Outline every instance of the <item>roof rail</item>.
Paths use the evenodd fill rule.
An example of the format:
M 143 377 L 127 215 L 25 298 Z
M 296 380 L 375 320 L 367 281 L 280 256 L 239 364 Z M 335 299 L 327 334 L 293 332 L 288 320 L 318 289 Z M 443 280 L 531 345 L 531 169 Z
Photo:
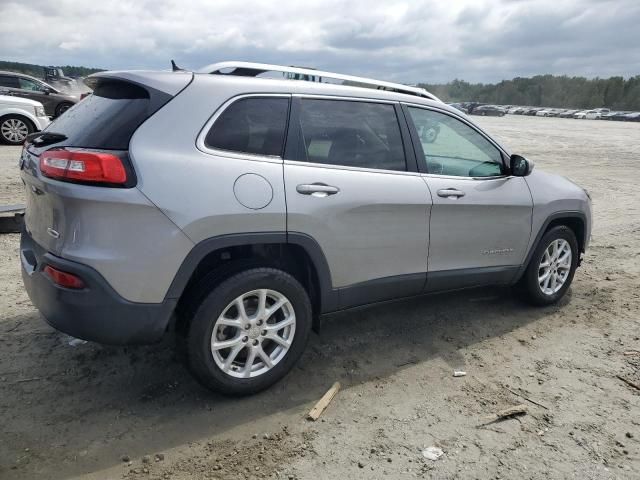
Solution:
M 211 64 L 202 68 L 196 73 L 202 73 L 256 77 L 262 73 L 271 72 L 281 73 L 287 79 L 309 81 L 323 83 L 329 83 L 382 90 L 417 96 L 437 101 L 442 101 L 426 90 L 421 88 L 366 78 L 316 70 L 311 68 L 293 67 L 249 62 L 228 61 Z M 230 70 L 225 72 L 222 70 Z

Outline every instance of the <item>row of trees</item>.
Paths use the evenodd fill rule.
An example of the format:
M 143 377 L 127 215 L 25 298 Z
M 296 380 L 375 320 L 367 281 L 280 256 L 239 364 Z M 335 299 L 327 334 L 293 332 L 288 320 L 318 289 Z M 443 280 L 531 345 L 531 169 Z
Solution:
M 44 74 L 44 66 L 39 65 L 15 62 L 0 61 L 0 70 L 2 70 L 22 73 L 39 78 L 43 78 Z M 100 69 L 71 66 L 55 66 L 55 68 L 61 68 L 66 75 L 71 77 L 86 76 L 103 70 Z
M 569 108 L 593 108 L 606 107 L 616 110 L 640 111 L 640 75 L 626 79 L 622 77 L 612 77 L 607 79 L 545 75 L 540 75 L 529 78 L 516 78 L 502 81 L 496 84 L 472 84 L 459 79 L 446 84 L 419 84 L 443 100 L 451 102 L 466 101 L 475 101 L 495 104 Z

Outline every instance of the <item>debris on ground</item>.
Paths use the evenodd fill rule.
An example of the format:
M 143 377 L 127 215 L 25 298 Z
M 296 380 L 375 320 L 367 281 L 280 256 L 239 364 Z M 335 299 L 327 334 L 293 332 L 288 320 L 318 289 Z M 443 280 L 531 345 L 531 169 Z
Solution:
M 510 388 L 505 386 L 506 389 L 513 394 L 528 401 L 529 402 L 547 410 L 549 410 L 549 407 L 548 407 L 543 404 L 528 397 L 523 394 L 513 390 Z
M 439 459 L 444 453 L 442 449 L 438 447 L 432 446 L 423 450 L 422 453 L 423 457 L 426 459 L 434 461 Z
M 324 411 L 340 389 L 341 385 L 339 382 L 335 382 L 332 386 L 310 411 L 307 416 L 307 419 L 314 421 L 316 421 Z
M 638 390 L 640 390 L 640 385 L 637 384 L 619 375 L 616 375 L 616 377 L 628 385 Z
M 459 370 L 455 370 L 453 374 L 454 377 L 462 377 L 467 375 L 466 371 Z
M 89 343 L 85 340 L 84 340 L 70 336 L 66 336 L 65 339 L 68 345 L 72 347 L 75 347 Z
M 519 416 L 527 414 L 528 410 L 527 406 L 523 404 L 518 405 L 507 408 L 489 416 L 485 417 L 485 422 L 480 425 L 481 426 Z

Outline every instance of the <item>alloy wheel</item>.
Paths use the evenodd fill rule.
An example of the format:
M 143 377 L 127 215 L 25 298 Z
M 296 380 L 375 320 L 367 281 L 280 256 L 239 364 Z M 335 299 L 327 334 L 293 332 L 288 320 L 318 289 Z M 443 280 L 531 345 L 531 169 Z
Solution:
M 568 241 L 564 239 L 557 239 L 552 241 L 545 251 L 541 259 L 538 269 L 538 283 L 541 290 L 545 295 L 552 295 L 556 293 L 563 287 L 566 282 L 571 270 L 572 258 L 572 252 L 571 247 Z
M 291 303 L 282 293 L 267 288 L 244 293 L 229 303 L 217 319 L 212 332 L 210 349 L 216 364 L 225 374 L 238 378 L 251 378 L 259 376 L 271 370 L 285 357 L 291 346 L 295 334 L 296 322 L 295 312 Z
M 26 138 L 28 134 L 29 130 L 27 124 L 23 121 L 19 119 L 15 118 L 10 118 L 5 120 L 0 127 L 0 132 L 2 135 L 2 137 L 9 141 L 14 143 L 23 142 Z

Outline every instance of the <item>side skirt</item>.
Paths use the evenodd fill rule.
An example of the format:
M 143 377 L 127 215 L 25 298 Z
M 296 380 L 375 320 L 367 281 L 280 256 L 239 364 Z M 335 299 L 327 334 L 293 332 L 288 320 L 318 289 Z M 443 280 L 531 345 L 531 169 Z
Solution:
M 504 285 L 512 283 L 513 280 L 520 268 L 519 264 L 518 266 L 512 266 L 488 267 L 465 269 L 460 269 L 444 271 L 429 272 L 425 292 L 436 292 L 470 288 L 492 285 Z

